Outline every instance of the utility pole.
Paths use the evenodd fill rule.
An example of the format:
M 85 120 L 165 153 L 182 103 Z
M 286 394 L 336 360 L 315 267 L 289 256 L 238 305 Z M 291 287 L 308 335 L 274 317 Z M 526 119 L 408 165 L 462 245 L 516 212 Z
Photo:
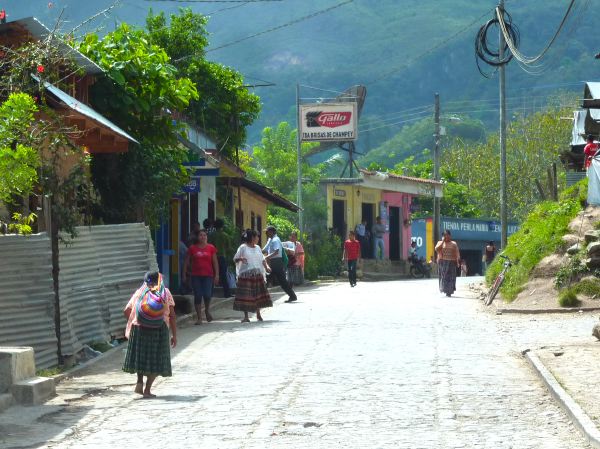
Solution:
M 303 221 L 302 198 L 302 166 L 301 143 L 301 137 L 300 132 L 301 128 L 300 107 L 300 85 L 296 84 L 296 105 L 297 127 L 297 205 L 299 209 L 298 212 L 298 220 L 300 235 L 301 240 L 304 230 Z
M 439 94 L 435 92 L 434 111 L 434 122 L 435 126 L 434 141 L 434 181 L 440 181 L 440 107 Z M 436 194 L 436 189 L 434 186 L 434 196 L 433 200 L 434 208 L 433 231 L 433 246 L 440 240 L 440 198 Z
M 499 85 L 500 107 L 500 128 L 499 132 L 500 156 L 500 201 L 501 235 L 501 248 L 504 249 L 507 243 L 507 187 L 506 164 L 506 106 L 505 83 L 505 72 L 504 55 L 505 39 L 500 24 L 498 24 L 499 32 Z M 499 0 L 498 10 L 500 14 L 504 14 L 504 0 Z

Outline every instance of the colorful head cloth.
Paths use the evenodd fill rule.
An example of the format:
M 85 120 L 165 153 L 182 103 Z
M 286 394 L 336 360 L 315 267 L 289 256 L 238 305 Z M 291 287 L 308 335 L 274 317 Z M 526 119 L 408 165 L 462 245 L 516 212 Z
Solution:
M 142 292 L 136 306 L 136 311 L 138 324 L 144 327 L 157 328 L 161 327 L 167 306 L 166 301 L 166 293 L 162 275 L 159 273 L 146 273 L 143 286 Z

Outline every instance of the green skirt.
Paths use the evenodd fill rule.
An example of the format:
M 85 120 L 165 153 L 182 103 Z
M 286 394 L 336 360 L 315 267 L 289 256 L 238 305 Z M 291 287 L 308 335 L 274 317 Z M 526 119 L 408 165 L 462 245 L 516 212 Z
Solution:
M 122 370 L 129 373 L 139 373 L 145 375 L 159 375 L 164 377 L 168 377 L 172 376 L 170 353 L 170 332 L 168 327 L 164 321 L 160 328 L 150 328 L 138 326 L 132 326 L 129 338 L 127 351 Z

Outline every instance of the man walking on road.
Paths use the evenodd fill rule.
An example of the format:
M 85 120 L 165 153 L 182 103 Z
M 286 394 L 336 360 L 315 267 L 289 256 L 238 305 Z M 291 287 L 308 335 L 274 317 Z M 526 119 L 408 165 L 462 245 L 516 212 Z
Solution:
M 342 260 L 347 262 L 348 270 L 348 277 L 351 287 L 355 286 L 357 282 L 357 264 L 360 260 L 361 254 L 361 249 L 360 244 L 355 238 L 355 232 L 350 230 L 349 234 L 349 238 L 345 241 L 344 246 Z
M 277 235 L 276 227 L 268 225 L 265 230 L 268 240 L 262 251 L 271 269 L 271 274 L 277 278 L 279 284 L 289 297 L 286 302 L 292 302 L 297 300 L 296 294 L 286 279 L 285 268 L 283 261 L 282 256 L 284 250 L 281 241 Z

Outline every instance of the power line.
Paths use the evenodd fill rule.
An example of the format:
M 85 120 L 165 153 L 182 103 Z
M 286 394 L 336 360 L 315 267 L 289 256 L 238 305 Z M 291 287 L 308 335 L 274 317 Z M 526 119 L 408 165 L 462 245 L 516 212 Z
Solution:
M 490 9 L 467 25 L 458 31 L 419 55 L 413 58 L 401 66 L 395 69 L 391 70 L 365 84 L 371 85 L 407 68 L 415 62 L 434 52 L 436 50 L 444 46 L 451 41 L 457 37 L 461 34 L 465 32 L 477 23 L 484 17 L 490 13 Z
M 522 54 L 518 49 L 518 43 L 514 42 L 512 34 L 509 28 L 511 24 L 507 24 L 504 18 L 504 11 L 499 8 L 496 8 L 496 15 L 505 40 L 513 55 L 517 60 L 526 65 L 530 65 L 541 59 L 547 52 L 553 44 L 563 28 L 575 2 L 575 0 L 571 0 L 566 12 L 558 28 L 552 38 L 543 50 L 535 57 L 528 57 Z
M 273 2 L 280 2 L 284 0 L 144 0 L 150 2 L 163 2 L 186 3 L 252 3 Z
M 210 52 L 218 50 L 237 44 L 246 40 L 266 34 L 298 23 L 307 20 L 345 5 L 349 3 L 353 2 L 353 0 L 347 0 L 332 6 L 324 9 L 291 21 L 281 25 L 244 37 L 226 44 L 221 45 L 217 47 L 209 49 L 205 52 Z M 233 0 L 226 0 L 229 1 L 235 1 Z

